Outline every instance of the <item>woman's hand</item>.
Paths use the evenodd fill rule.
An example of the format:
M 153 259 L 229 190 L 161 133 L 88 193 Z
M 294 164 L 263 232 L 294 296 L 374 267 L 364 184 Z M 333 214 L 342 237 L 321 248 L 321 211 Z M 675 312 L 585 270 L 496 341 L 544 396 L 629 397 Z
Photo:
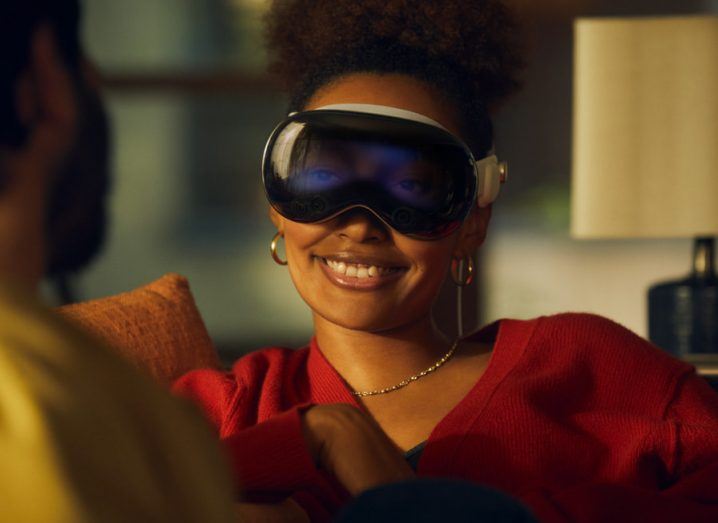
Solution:
M 319 467 L 333 474 L 351 494 L 356 495 L 372 487 L 413 478 L 414 473 L 405 460 L 400 450 L 386 435 L 374 420 L 361 411 L 349 405 L 340 404 L 314 406 L 303 413 L 303 423 L 304 435 L 311 453 Z

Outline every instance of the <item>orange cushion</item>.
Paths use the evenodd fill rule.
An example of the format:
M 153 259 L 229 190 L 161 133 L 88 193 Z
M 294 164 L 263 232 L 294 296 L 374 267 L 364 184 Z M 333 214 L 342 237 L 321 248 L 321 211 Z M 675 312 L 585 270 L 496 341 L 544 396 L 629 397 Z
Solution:
M 62 316 L 100 338 L 137 366 L 143 369 L 160 382 L 169 383 L 184 373 L 195 368 L 219 367 L 218 355 L 196 306 L 186 278 L 176 274 L 167 274 L 158 280 L 130 292 L 86 302 L 64 306 L 57 309 Z

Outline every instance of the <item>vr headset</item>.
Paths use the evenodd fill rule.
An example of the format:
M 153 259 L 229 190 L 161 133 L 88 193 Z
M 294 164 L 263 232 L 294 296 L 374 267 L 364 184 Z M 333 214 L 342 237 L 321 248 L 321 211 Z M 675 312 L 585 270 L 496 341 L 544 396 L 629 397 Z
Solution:
M 263 183 L 268 200 L 276 211 L 289 220 L 305 223 L 317 223 L 327 221 L 350 209 L 361 208 L 367 210 L 397 232 L 417 239 L 432 240 L 451 234 L 459 227 L 474 205 L 485 208 L 495 200 L 507 175 L 507 166 L 492 155 L 477 161 L 465 143 L 435 121 L 420 114 L 391 107 L 361 104 L 339 104 L 291 114 L 270 135 L 265 150 L 262 165 Z

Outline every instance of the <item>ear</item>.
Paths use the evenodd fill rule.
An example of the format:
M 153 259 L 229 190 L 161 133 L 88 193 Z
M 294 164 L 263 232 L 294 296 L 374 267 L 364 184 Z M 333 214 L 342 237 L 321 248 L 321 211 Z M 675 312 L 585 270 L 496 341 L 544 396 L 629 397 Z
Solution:
M 269 209 L 269 216 L 271 220 L 279 232 L 284 230 L 284 219 L 274 208 L 270 206 Z
M 460 230 L 458 239 L 455 247 L 454 254 L 455 258 L 462 258 L 472 254 L 482 245 L 486 237 L 488 226 L 491 218 L 492 206 L 489 205 L 485 207 L 474 207 L 462 226 Z
M 76 118 L 76 100 L 71 76 L 59 56 L 54 35 L 48 24 L 42 24 L 33 32 L 29 60 L 24 72 L 19 76 L 15 89 L 15 101 L 19 120 L 28 130 L 28 138 L 24 147 L 18 152 L 16 160 L 30 162 L 50 171 L 66 155 L 74 142 Z

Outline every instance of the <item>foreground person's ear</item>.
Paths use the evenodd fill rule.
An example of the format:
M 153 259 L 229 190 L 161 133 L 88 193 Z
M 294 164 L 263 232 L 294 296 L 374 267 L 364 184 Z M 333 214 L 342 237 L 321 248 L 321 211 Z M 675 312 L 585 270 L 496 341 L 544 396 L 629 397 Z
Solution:
M 42 24 L 32 36 L 30 61 L 26 70 L 18 80 L 16 92 L 16 106 L 19 119 L 29 132 L 27 141 L 21 152 L 15 155 L 30 158 L 45 169 L 52 170 L 67 154 L 74 140 L 77 115 L 76 101 L 70 76 L 59 55 L 55 37 L 51 29 L 47 24 Z

